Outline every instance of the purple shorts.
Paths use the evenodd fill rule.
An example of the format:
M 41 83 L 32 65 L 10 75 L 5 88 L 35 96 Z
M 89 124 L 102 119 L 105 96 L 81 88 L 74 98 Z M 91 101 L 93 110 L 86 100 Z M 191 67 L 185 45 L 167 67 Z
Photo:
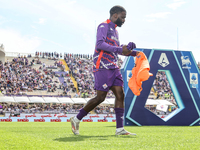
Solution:
M 122 76 L 119 69 L 114 69 L 110 70 L 104 69 L 100 70 L 100 68 L 98 71 L 94 72 L 95 82 L 94 88 L 95 90 L 104 91 L 109 91 L 112 86 L 122 86 L 123 88 L 123 81 Z

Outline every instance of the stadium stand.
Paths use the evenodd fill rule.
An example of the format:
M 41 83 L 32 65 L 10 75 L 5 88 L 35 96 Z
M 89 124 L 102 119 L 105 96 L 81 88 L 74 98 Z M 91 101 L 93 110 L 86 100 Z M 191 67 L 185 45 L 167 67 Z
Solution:
M 76 55 L 74 56 L 70 54 L 65 54 L 64 56 L 64 60 L 65 60 L 69 68 L 70 73 L 74 78 L 77 84 L 78 88 L 77 92 L 78 92 L 80 96 L 84 98 L 91 97 L 92 97 L 96 95 L 96 93 L 94 89 L 94 78 L 92 73 L 93 71 L 92 66 L 93 68 L 93 65 L 92 56 L 86 55 L 84 56 L 80 55 Z M 107 97 L 113 98 L 114 96 L 115 95 L 111 92 L 113 91 L 109 91 Z M 123 62 L 119 57 L 119 66 L 121 66 Z
M 0 108 L 0 113 L 7 112 L 13 113 L 17 114 L 21 107 L 21 106 L 28 105 L 31 107 L 38 103 L 48 103 L 45 101 L 39 101 L 40 98 L 47 98 L 51 96 L 52 98 L 70 97 L 83 97 L 88 98 L 93 96 L 85 92 L 84 94 L 79 92 L 78 86 L 76 87 L 73 83 L 77 83 L 73 75 L 66 62 L 59 58 L 62 58 L 62 54 L 54 53 L 40 52 L 36 52 L 33 58 L 31 54 L 26 56 L 18 54 L 18 57 L 7 57 L 5 63 L 1 62 L 0 65 L 0 94 L 6 96 L 10 97 L 5 97 L 6 101 L 0 100 L 2 108 Z M 76 58 L 81 57 L 83 62 L 92 56 L 85 55 L 81 55 L 83 54 L 77 55 L 71 54 L 71 56 Z M 55 104 L 63 107 L 63 106 L 67 104 L 61 102 L 58 104 L 53 100 L 49 105 Z M 68 106 L 72 107 L 79 107 L 80 103 L 73 103 Z M 32 99 L 29 102 L 25 100 L 23 101 L 24 98 Z M 65 110 L 58 109 L 60 110 L 56 112 L 62 113 Z M 9 105 L 14 106 L 13 109 L 6 109 L 10 107 Z M 72 113 L 73 112 L 77 112 L 77 109 L 72 109 Z M 43 109 L 42 113 L 47 113 L 47 111 Z M 48 113 L 55 113 L 51 109 Z M 33 102 L 32 98 L 36 98 L 37 100 Z M 23 112 L 21 108 L 22 113 L 28 112 L 25 110 Z M 65 113 L 69 113 L 70 111 L 65 111 Z M 37 114 L 40 111 L 36 111 Z M 92 62 L 90 58 L 90 63 Z M 15 101 L 18 99 L 20 101 Z M 111 104 L 107 102 L 106 104 Z M 33 111 L 28 111 L 30 113 Z M 14 100 L 11 100 L 12 97 Z
M 33 57 L 35 58 L 29 57 L 21 56 L 17 58 L 7 58 L 7 60 L 5 63 L 0 65 L 1 72 L 0 87 L 2 93 L 6 95 L 53 95 L 66 96 L 70 97 L 70 92 L 71 92 L 68 87 L 69 86 L 64 86 L 63 83 L 59 82 L 59 78 L 57 77 L 62 77 L 62 73 L 66 74 L 62 71 L 62 66 L 58 59 L 54 57 L 55 58 L 45 58 Z M 70 86 L 70 79 L 68 76 L 64 76 L 64 81 L 62 82 L 68 81 L 68 82 Z
M 92 72 L 93 61 L 92 60 L 92 55 L 80 54 L 75 54 L 65 53 L 63 58 L 62 53 L 53 52 L 35 52 L 35 56 L 29 55 L 25 56 L 18 54 L 18 57 L 7 57 L 5 62 L 0 62 L 0 95 L 13 97 L 14 99 L 11 104 L 4 101 L 0 101 L 0 113 L 7 112 L 17 113 L 18 112 L 33 112 L 37 113 L 41 112 L 50 113 L 66 113 L 77 112 L 77 110 L 83 106 L 83 103 L 63 103 L 59 101 L 59 97 L 78 98 L 89 99 L 95 96 L 96 93 L 94 89 L 94 78 Z M 174 98 L 168 81 L 164 72 L 158 72 L 149 96 L 149 98 L 157 100 L 161 99 L 163 100 L 167 100 L 172 103 L 175 107 L 170 107 L 170 112 L 177 108 L 176 102 Z M 112 107 L 113 109 L 114 102 L 105 101 L 103 104 L 94 109 L 94 113 L 104 113 L 113 112 Z M 37 101 L 16 101 L 17 97 L 21 96 L 20 100 L 24 99 L 21 97 L 24 96 L 29 100 L 34 97 L 38 97 Z M 54 101 L 48 103 L 44 100 L 45 101 L 38 101 L 39 97 L 43 99 L 50 97 L 54 98 L 58 100 L 58 102 Z M 156 109 L 156 105 L 147 105 L 146 108 L 155 113 L 157 113 Z M 110 90 L 106 98 L 114 98 L 114 94 Z M 119 58 L 119 67 L 124 62 Z M 30 106 L 29 103 L 33 103 Z M 41 104 L 44 103 L 44 106 Z

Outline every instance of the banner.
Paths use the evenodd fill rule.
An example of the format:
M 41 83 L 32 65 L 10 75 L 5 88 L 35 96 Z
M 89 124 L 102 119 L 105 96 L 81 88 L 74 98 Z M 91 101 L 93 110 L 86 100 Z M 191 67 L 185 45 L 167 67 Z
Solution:
M 64 117 L 66 116 L 58 117 L 51 117 L 47 116 L 39 117 L 29 116 L 31 117 L 0 117 L 0 122 L 70 122 L 70 117 Z M 95 116 L 89 116 L 85 117 L 80 121 L 83 122 L 116 122 L 116 118 L 114 117 L 105 117 L 107 116 L 101 117 L 97 117 L 97 115 L 93 115 Z

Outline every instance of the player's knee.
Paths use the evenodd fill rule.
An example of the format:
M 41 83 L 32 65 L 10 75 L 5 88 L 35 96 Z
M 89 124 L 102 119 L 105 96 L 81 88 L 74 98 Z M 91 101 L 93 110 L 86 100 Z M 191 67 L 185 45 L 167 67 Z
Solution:
M 125 94 L 124 96 L 124 92 L 122 92 L 121 97 L 122 100 L 124 100 Z
M 122 94 L 122 99 L 124 100 L 125 95 L 123 91 Z
M 117 99 L 124 100 L 124 98 L 125 96 L 123 91 L 119 92 L 117 95 Z
M 96 97 L 96 100 L 98 104 L 102 103 L 105 99 L 105 97 L 103 96 L 100 96 Z

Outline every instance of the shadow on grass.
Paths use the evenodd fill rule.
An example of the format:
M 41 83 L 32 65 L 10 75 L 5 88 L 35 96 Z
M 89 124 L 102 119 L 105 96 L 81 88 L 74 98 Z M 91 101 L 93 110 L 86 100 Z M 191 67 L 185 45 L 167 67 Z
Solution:
M 63 142 L 72 142 L 83 141 L 87 139 L 97 140 L 97 141 L 102 140 L 107 140 L 111 138 L 116 138 L 114 137 L 119 138 L 135 138 L 135 136 L 127 136 L 123 135 L 119 136 L 113 135 L 97 136 L 93 136 L 79 135 L 74 135 L 67 137 L 63 137 L 54 139 L 54 141 Z
M 108 126 L 104 126 L 107 127 L 116 127 L 116 125 L 110 125 Z

